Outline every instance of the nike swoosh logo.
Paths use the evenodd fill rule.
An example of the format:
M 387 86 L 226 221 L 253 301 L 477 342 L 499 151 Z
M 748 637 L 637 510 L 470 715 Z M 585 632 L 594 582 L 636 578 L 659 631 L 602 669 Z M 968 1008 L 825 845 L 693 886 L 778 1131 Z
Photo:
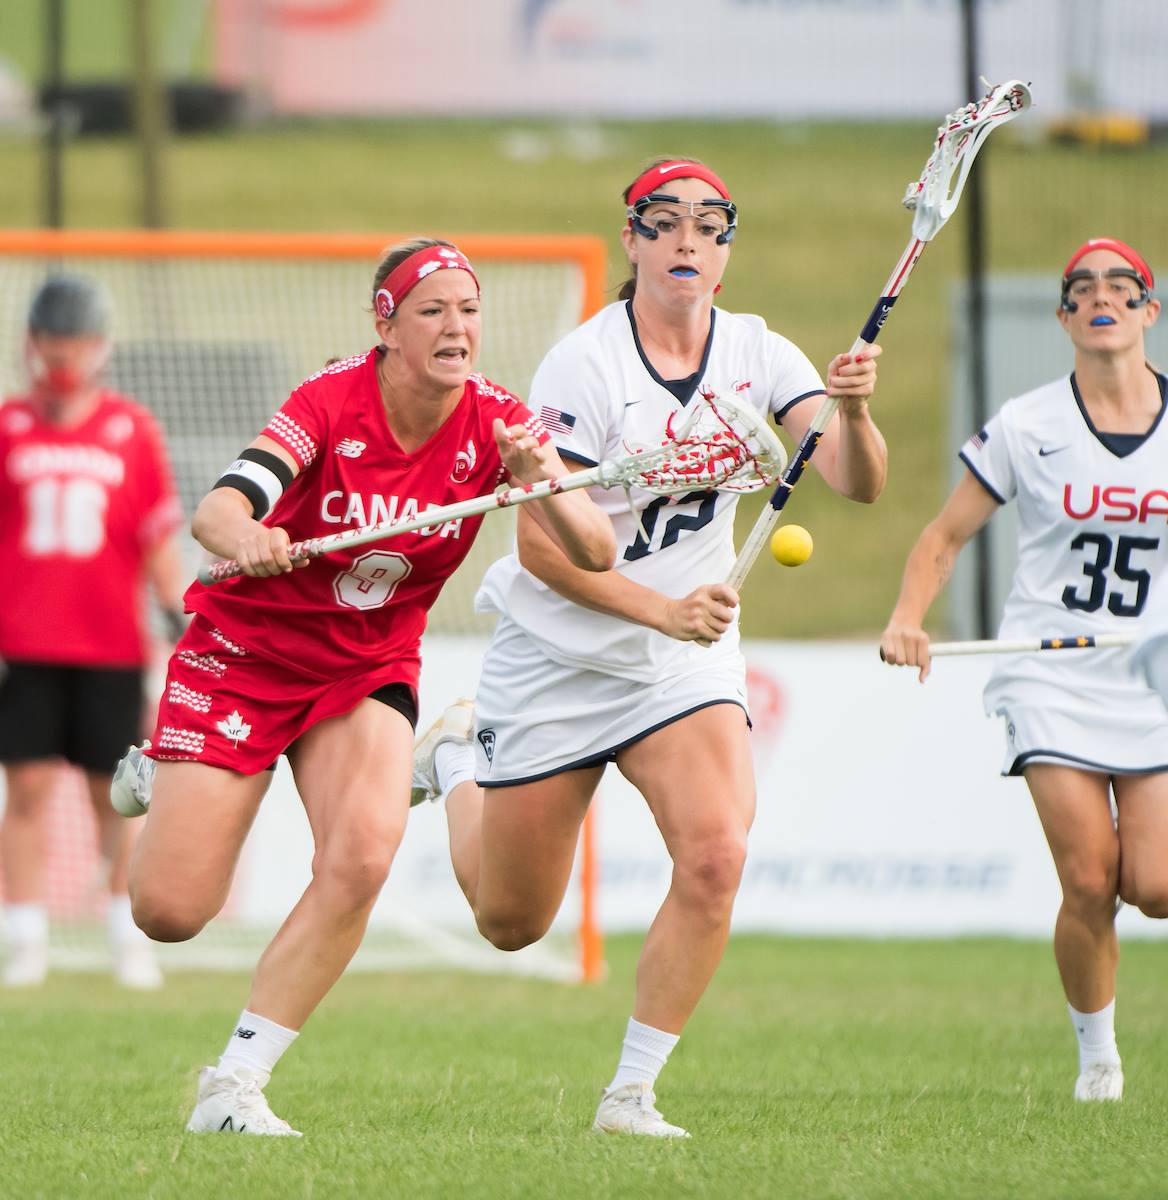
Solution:
M 1045 457 L 1063 451 L 1069 447 L 1066 445 L 1065 445 L 1052 448 L 1040 447 L 1038 452 L 1039 456 Z
M 631 402 L 626 402 L 623 407 L 626 409 L 642 402 L 640 400 L 636 400 Z

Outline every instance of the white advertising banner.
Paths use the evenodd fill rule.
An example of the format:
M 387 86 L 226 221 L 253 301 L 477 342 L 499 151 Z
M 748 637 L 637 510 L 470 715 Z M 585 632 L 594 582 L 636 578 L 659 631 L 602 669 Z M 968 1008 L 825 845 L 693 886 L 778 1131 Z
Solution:
M 939 661 L 925 686 L 911 672 L 883 666 L 871 643 L 752 642 L 747 644 L 759 802 L 746 871 L 735 913 L 735 929 L 810 934 L 893 936 L 984 934 L 1050 936 L 1059 900 L 1058 884 L 1025 784 L 998 774 L 1005 747 L 1000 724 L 982 713 L 981 689 L 990 667 L 987 658 Z M 658 832 L 639 795 L 610 767 L 604 778 L 598 812 L 601 925 L 608 931 L 647 928 L 668 888 L 670 865 Z M 308 879 L 311 846 L 305 821 L 283 765 L 248 845 L 232 907 L 234 917 L 263 922 L 282 920 Z M 443 812 L 430 805 L 413 812 L 401 852 L 373 921 L 405 908 L 423 911 L 429 922 L 472 929 L 466 904 L 452 878 Z M 453 698 L 474 692 L 482 644 L 472 639 L 427 639 L 422 685 L 424 724 Z M 1124 935 L 1168 935 L 1168 926 L 1124 909 L 1119 922 Z M 561 928 L 575 925 L 578 899 L 571 897 L 561 918 Z
M 220 83 L 249 87 L 277 112 L 644 117 L 717 116 L 886 118 L 937 117 L 970 97 L 965 97 L 960 0 L 446 0 L 438 6 L 418 0 L 220 0 L 216 7 L 215 63 Z M 981 0 L 980 72 L 996 81 L 1017 77 L 1030 81 L 1045 117 L 1059 116 L 1075 105 L 1168 117 L 1168 80 L 1161 68 L 1168 51 L 1168 14 L 1162 0 L 1108 0 L 1106 5 L 1075 0 Z

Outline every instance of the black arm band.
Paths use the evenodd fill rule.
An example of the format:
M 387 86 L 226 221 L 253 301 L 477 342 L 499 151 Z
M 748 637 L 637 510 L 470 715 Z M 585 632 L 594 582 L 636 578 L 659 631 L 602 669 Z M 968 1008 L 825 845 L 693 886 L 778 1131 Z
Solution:
M 215 483 L 214 488 L 230 487 L 238 491 L 247 498 L 252 507 L 254 519 L 260 520 L 269 511 L 293 480 L 294 476 L 292 470 L 285 461 L 273 453 L 261 449 L 246 448 Z

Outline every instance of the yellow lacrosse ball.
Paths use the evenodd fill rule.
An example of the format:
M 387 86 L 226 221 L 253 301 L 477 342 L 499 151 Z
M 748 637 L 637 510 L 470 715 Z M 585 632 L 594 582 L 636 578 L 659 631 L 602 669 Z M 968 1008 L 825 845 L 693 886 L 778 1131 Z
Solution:
M 781 525 L 772 536 L 770 546 L 772 554 L 776 561 L 785 566 L 792 567 L 801 565 L 807 561 L 813 552 L 813 539 L 806 529 L 798 525 Z

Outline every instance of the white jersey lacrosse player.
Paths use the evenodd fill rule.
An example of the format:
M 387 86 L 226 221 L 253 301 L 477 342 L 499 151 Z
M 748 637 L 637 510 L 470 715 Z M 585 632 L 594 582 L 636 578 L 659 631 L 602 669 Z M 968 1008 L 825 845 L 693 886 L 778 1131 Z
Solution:
M 601 1096 L 592 1127 L 599 1132 L 670 1138 L 688 1135 L 655 1109 L 655 1082 L 723 955 L 755 805 L 744 669 L 736 628 L 737 593 L 725 583 L 733 566 L 733 495 L 699 489 L 666 499 L 646 492 L 592 489 L 618 536 L 616 569 L 588 575 L 575 569 L 519 511 L 516 555 L 491 567 L 478 596 L 479 607 L 500 613 L 486 656 L 472 720 L 469 702 L 449 708 L 416 747 L 414 799 L 445 793 L 452 865 L 482 934 L 501 949 L 517 949 L 543 937 L 563 902 L 585 812 L 610 761 L 646 799 L 672 863 L 669 888 L 641 952 L 633 1009 L 615 1072 Z M 643 169 L 627 190 L 622 243 L 634 273 L 613 303 L 551 350 L 533 381 L 530 402 L 565 459 L 588 465 L 662 444 L 700 396 L 727 398 L 784 422 L 796 441 L 810 428 L 824 384 L 801 352 L 755 317 L 734 315 L 712 306 L 730 255 L 738 213 L 724 182 L 703 163 L 661 158 Z M 887 452 L 866 406 L 876 381 L 877 347 L 834 357 L 826 381 L 841 410 L 823 432 L 814 465 L 833 489 L 855 500 L 872 502 L 883 488 Z
M 477 609 L 501 614 L 476 697 L 478 778 L 485 787 L 517 784 L 563 767 L 567 747 L 581 760 L 595 760 L 662 723 L 703 705 L 729 700 L 746 708 L 745 673 L 736 624 L 710 648 L 674 639 L 647 627 L 584 608 L 552 590 L 523 568 L 514 554 L 492 565 L 475 600 Z M 815 368 L 794 344 L 768 329 L 761 318 L 713 309 L 705 359 L 694 377 L 679 384 L 663 381 L 643 354 L 629 301 L 610 305 L 551 349 L 533 379 L 528 402 L 550 432 L 562 458 L 587 466 L 629 453 L 632 447 L 657 445 L 665 438 L 667 421 L 683 419 L 686 404 L 699 394 L 728 395 L 780 420 L 798 402 L 822 395 L 825 388 Z M 618 546 L 616 571 L 674 599 L 686 595 L 698 583 L 725 579 L 733 563 L 734 494 L 700 490 L 672 497 L 616 488 L 592 492 L 612 520 Z M 670 679 L 670 688 L 647 703 L 643 688 L 622 686 L 619 680 L 647 683 Z
M 962 448 L 961 459 L 999 504 L 1016 499 L 1018 510 L 1018 562 L 998 634 L 1005 639 L 1143 632 L 1168 588 L 1168 422 L 1161 416 L 1144 435 L 1098 432 L 1084 409 L 1073 374 L 1010 401 Z M 1062 763 L 1110 773 L 1168 770 L 1168 714 L 1158 696 L 1131 672 L 1131 647 L 999 656 L 985 692 L 986 711 L 1006 718 L 1008 745 L 1003 774 L 1020 774 L 1028 762 Z M 1157 376 L 1162 397 L 1168 380 Z
M 1118 1101 L 1125 1086 L 1114 1026 L 1118 946 L 1114 919 L 1121 900 L 1151 918 L 1168 918 L 1168 712 L 1145 672 L 1135 673 L 1133 648 L 1073 648 L 1076 639 L 1121 634 L 1136 639 L 1163 625 L 1168 586 L 1168 381 L 1146 361 L 1145 333 L 1161 315 L 1151 268 L 1130 245 L 1101 237 L 1078 246 L 1064 267 L 1057 318 L 1075 350 L 1073 373 L 1008 402 L 960 451 L 968 470 L 909 554 L 896 604 L 881 639 L 881 655 L 890 664 L 918 667 L 923 682 L 933 664 L 923 622 L 963 545 L 1008 501 L 1018 501 L 1017 566 L 1000 628 L 1001 640 L 1033 644 L 1035 651 L 1000 655 L 984 694 L 987 712 L 1004 716 L 1008 742 L 1003 774 L 1023 775 L 1048 843 L 1063 896 L 1055 923 L 1054 952 L 1080 1054 L 1073 1094 L 1077 1102 Z

